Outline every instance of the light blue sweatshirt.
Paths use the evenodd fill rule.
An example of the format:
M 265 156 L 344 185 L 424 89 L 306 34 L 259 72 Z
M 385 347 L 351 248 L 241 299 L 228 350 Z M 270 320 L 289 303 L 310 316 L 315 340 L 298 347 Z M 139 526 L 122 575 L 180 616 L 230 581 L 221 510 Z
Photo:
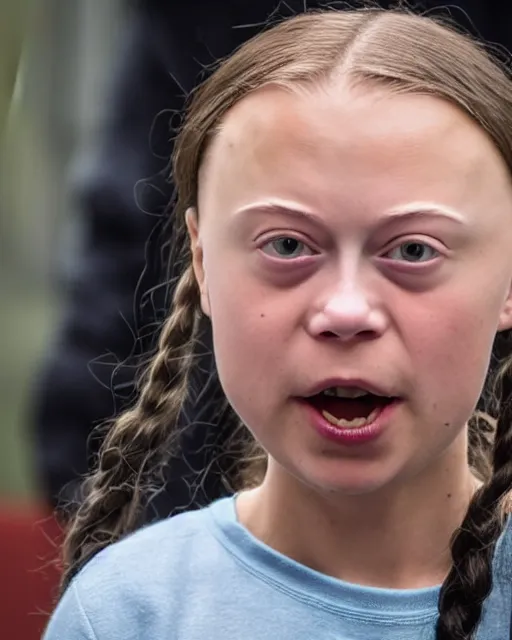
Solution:
M 434 640 L 439 589 L 435 587 L 417 590 L 390 590 L 357 586 L 328 577 L 298 564 L 261 543 L 237 522 L 234 499 L 226 498 L 201 511 L 184 514 L 147 527 L 104 550 L 89 562 L 73 581 L 55 611 L 43 640 L 409 640 Z M 494 561 L 493 590 L 486 604 L 476 640 L 509 640 L 512 597 L 512 527 L 510 523 L 498 544 Z

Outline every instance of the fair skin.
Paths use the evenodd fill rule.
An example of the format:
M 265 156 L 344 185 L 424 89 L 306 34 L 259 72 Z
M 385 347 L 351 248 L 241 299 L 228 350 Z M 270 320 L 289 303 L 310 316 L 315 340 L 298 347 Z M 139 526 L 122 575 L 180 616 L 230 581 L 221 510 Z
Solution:
M 261 487 L 238 496 L 238 518 L 254 535 L 277 550 L 317 570 L 351 582 L 385 587 L 412 588 L 441 583 L 450 565 L 449 539 L 461 520 L 476 486 L 467 464 L 467 423 L 482 389 L 495 333 L 512 327 L 512 187 L 505 163 L 485 133 L 458 109 L 432 96 L 392 95 L 376 88 L 352 88 L 342 81 L 295 93 L 271 86 L 244 99 L 228 113 L 201 169 L 198 213 L 189 210 L 187 218 L 203 309 L 212 321 L 216 360 L 223 387 L 231 404 L 269 454 L 268 472 Z M 324 439 L 315 430 L 297 397 L 307 395 L 320 381 L 332 378 L 363 378 L 401 400 L 378 440 L 353 448 Z M 399 251 L 405 241 L 425 244 L 421 261 L 413 262 Z M 276 240 L 293 237 L 296 249 L 290 257 Z

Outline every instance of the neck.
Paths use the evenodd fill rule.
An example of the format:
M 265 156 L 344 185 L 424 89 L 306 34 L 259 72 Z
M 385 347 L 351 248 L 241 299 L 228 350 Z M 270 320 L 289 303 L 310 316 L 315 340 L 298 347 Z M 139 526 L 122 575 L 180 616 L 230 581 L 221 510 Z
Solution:
M 352 583 L 388 588 L 420 588 L 441 584 L 451 566 L 450 543 L 451 537 L 462 521 L 476 486 L 475 481 L 466 462 L 466 454 L 459 451 L 441 459 L 436 468 L 408 480 L 401 486 L 388 487 L 372 494 L 354 496 L 324 495 L 294 478 L 274 461 L 270 460 L 267 475 L 261 487 L 239 495 L 237 506 L 239 520 L 259 539 L 277 551 L 315 570 Z

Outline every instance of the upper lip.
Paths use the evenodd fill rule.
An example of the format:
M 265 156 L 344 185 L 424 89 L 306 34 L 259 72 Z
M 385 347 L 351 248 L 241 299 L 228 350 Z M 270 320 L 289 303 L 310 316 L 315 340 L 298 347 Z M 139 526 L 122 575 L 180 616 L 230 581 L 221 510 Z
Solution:
M 314 385 L 305 395 L 305 397 L 312 397 L 330 388 L 336 387 L 355 388 L 361 389 L 378 396 L 389 397 L 397 397 L 396 394 L 385 388 L 375 383 L 363 379 L 349 378 L 351 379 L 331 378 L 322 381 Z

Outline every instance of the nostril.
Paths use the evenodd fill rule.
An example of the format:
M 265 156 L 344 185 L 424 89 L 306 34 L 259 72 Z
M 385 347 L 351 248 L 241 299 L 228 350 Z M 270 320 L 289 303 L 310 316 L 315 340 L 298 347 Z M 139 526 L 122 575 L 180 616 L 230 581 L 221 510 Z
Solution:
M 377 337 L 377 332 L 370 330 L 365 330 L 354 333 L 354 337 L 364 340 L 371 340 Z M 330 331 L 325 331 L 320 334 L 321 338 L 332 339 L 340 339 L 343 335 Z
M 358 334 L 360 338 L 370 340 L 377 338 L 379 335 L 379 333 L 375 331 L 371 330 L 367 330 L 363 331 Z

